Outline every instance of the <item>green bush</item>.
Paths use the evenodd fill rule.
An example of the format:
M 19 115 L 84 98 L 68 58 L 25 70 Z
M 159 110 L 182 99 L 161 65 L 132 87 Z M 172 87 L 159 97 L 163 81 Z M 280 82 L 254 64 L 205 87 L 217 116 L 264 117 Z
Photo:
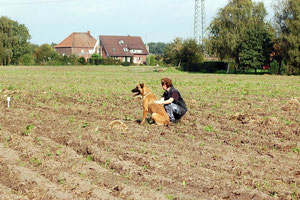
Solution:
M 76 55 L 74 54 L 70 54 L 72 55 L 66 55 L 60 56 L 61 65 L 77 65 L 78 63 L 78 59 Z
M 101 65 L 103 63 L 103 59 L 101 58 L 95 58 L 91 57 L 93 58 L 88 59 L 88 63 L 91 65 Z
M 146 65 L 149 65 L 150 67 L 150 58 L 149 54 L 146 58 Z
M 96 56 L 98 57 L 94 56 L 94 58 L 92 55 L 92 57 L 88 59 L 88 64 L 91 65 L 120 65 L 121 63 L 122 62 L 118 59 L 110 58 L 112 57 L 107 58 L 103 58 L 100 56 L 101 57 Z
M 133 57 L 130 57 L 130 65 L 133 65 L 134 64 L 133 59 Z
M 279 72 L 279 65 L 277 61 L 275 60 L 271 62 L 270 65 L 270 70 L 271 74 L 278 74 Z
M 183 65 L 183 69 L 184 71 L 195 72 L 212 73 L 214 73 L 218 71 L 222 71 L 227 70 L 228 63 L 227 63 L 220 61 L 207 61 L 205 62 L 194 64 L 187 65 L 185 62 Z
M 150 66 L 154 66 L 155 64 L 155 55 L 150 55 Z
M 35 64 L 34 63 L 34 59 L 33 55 L 30 54 L 27 54 L 23 55 L 20 59 L 20 64 L 23 65 L 27 66 Z
M 122 62 L 121 65 L 124 66 L 130 66 L 131 65 L 130 62 L 129 62 L 125 61 L 127 62 Z
M 86 65 L 87 64 L 85 58 L 84 57 L 80 57 L 79 59 L 78 57 L 78 63 L 82 65 Z
M 164 66 L 165 65 L 163 61 L 163 59 L 159 60 L 158 59 L 157 64 L 160 66 Z
M 121 63 L 121 61 L 120 60 L 109 57 L 110 58 L 103 58 L 103 63 L 100 64 L 107 65 L 120 65 Z
M 46 63 L 44 64 L 51 66 L 58 66 L 65 65 L 65 63 L 63 63 L 59 60 L 51 60 Z
M 147 56 L 146 59 L 146 64 L 149 66 L 154 66 L 156 62 L 155 55 L 151 54 Z

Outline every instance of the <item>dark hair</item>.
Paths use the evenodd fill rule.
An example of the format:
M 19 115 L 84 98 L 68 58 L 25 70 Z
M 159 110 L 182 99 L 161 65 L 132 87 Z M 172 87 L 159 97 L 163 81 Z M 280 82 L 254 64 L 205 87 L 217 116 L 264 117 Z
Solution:
M 164 85 L 166 85 L 168 88 L 174 86 L 172 84 L 172 80 L 168 78 L 162 78 L 161 80 L 161 84 Z

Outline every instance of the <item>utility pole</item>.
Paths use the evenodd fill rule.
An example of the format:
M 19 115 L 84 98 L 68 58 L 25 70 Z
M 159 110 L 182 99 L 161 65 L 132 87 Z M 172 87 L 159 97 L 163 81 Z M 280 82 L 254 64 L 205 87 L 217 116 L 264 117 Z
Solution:
M 197 42 L 198 44 L 202 44 L 203 46 L 203 41 L 205 33 L 205 0 L 195 0 L 195 4 L 194 21 L 194 38 Z

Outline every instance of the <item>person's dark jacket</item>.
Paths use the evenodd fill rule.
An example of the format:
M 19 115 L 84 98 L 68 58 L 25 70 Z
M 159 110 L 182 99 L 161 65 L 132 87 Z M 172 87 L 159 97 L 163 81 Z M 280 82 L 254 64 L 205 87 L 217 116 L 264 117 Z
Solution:
M 185 113 L 187 110 L 187 108 L 185 103 L 178 90 L 176 89 L 172 86 L 169 90 L 170 91 L 165 91 L 162 97 L 164 97 L 164 100 L 168 100 L 169 99 L 172 97 L 174 100 L 172 103 L 176 104 L 185 109 Z

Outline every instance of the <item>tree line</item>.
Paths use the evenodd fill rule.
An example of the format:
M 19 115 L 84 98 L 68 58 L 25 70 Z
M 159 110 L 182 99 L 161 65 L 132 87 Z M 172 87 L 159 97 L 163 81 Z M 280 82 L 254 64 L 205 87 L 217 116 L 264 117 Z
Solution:
M 265 8 L 263 2 L 255 2 L 251 0 L 229 0 L 228 4 L 223 8 L 219 9 L 217 14 L 207 28 L 208 35 L 201 45 L 197 44 L 195 40 L 191 39 L 175 38 L 171 43 L 148 43 L 150 53 L 152 54 L 147 59 L 147 64 L 171 65 L 178 66 L 187 70 L 193 69 L 201 66 L 206 57 L 212 57 L 228 63 L 230 68 L 235 72 L 244 72 L 248 70 L 259 70 L 264 67 L 271 67 L 274 73 L 300 74 L 300 5 L 298 0 L 280 0 L 273 4 L 275 14 L 274 19 L 270 22 L 266 20 L 267 13 Z M 54 49 L 54 44 L 44 44 L 40 46 L 29 43 L 31 37 L 26 26 L 10 19 L 7 17 L 0 17 L 0 65 L 69 65 L 84 64 L 83 58 L 78 58 L 74 55 L 67 56 L 63 56 L 57 53 Z
M 203 45 L 198 44 L 194 41 L 190 39 L 175 38 L 171 43 L 167 44 L 155 43 L 149 43 L 150 53 L 161 54 L 162 58 L 165 63 L 184 67 L 189 65 L 190 69 L 194 66 L 200 66 L 203 61 L 204 55 L 217 58 L 228 63 L 233 70 L 243 72 L 250 70 L 258 71 L 264 67 L 271 68 L 271 73 L 278 74 L 282 73 L 291 74 L 300 74 L 300 5 L 298 0 L 281 0 L 274 4 L 275 15 L 273 21 L 269 22 L 266 19 L 267 13 L 265 8 L 263 2 L 254 2 L 251 0 L 230 0 L 224 8 L 221 8 L 208 27 L 208 37 L 203 41 Z M 163 53 L 160 52 L 163 47 Z
M 29 41 L 31 38 L 28 28 L 23 24 L 19 24 L 18 22 L 4 16 L 0 18 L 0 65 L 71 65 L 86 64 L 85 59 L 80 58 L 75 55 L 61 55 L 56 52 L 54 48 L 55 44 L 46 44 L 38 45 L 30 43 Z
M 281 0 L 274 4 L 275 10 L 275 16 L 272 22 L 269 22 L 265 19 L 267 14 L 263 2 L 256 3 L 250 0 L 231 0 L 224 8 L 220 9 L 217 15 L 213 20 L 208 28 L 209 34 L 206 43 L 206 48 L 209 53 L 215 55 L 221 59 L 225 59 L 233 61 L 235 70 L 243 70 L 252 69 L 256 70 L 265 65 L 278 64 L 277 74 L 283 71 L 289 74 L 300 74 L 300 39 L 299 35 L 300 27 L 300 5 L 298 0 Z

